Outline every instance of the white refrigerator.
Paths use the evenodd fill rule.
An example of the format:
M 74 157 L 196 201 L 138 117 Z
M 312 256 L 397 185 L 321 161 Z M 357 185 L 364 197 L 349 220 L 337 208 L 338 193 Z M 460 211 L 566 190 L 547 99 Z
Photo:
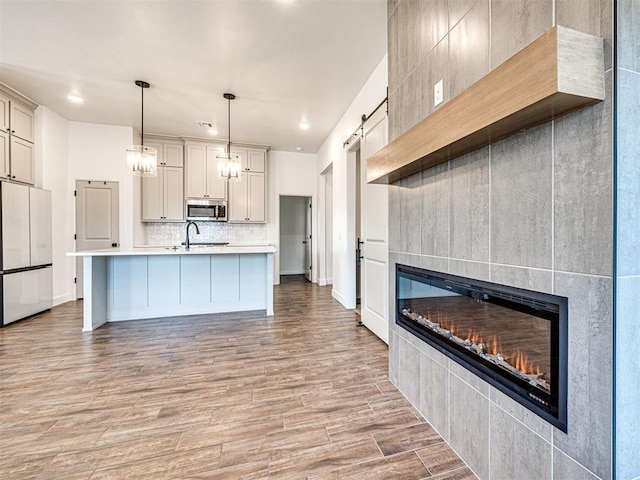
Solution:
M 39 313 L 52 307 L 52 257 L 51 192 L 22 185 L 5 182 L 0 182 L 0 240 L 1 246 L 0 255 L 0 290 L 2 301 L 0 312 L 0 326 L 5 326 L 13 322 Z

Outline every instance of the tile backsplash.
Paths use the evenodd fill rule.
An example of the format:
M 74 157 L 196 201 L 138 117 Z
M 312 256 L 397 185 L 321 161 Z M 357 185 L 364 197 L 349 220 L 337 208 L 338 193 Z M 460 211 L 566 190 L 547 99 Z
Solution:
M 196 235 L 194 227 L 190 228 L 190 241 L 195 242 L 227 242 L 231 244 L 267 244 L 267 230 L 265 224 L 234 224 L 219 222 L 196 222 L 200 231 L 200 235 Z M 185 240 L 185 223 L 150 223 L 143 226 L 145 233 L 145 245 L 178 245 Z

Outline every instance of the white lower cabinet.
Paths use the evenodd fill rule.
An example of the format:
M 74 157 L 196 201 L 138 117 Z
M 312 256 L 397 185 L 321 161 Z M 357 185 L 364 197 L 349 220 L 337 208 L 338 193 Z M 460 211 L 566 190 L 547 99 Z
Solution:
M 156 177 L 143 177 L 142 182 L 142 221 L 147 222 L 180 222 L 184 221 L 184 177 L 183 168 L 177 167 L 164 167 L 158 166 Z
M 229 212 L 228 221 L 234 223 L 263 223 L 266 221 L 265 174 L 253 172 L 242 172 L 240 182 L 229 182 Z
M 51 308 L 53 295 L 52 290 L 52 267 L 45 268 L 3 275 L 1 276 L 3 296 L 2 300 L 3 318 L 4 326 L 20 319 L 28 317 Z

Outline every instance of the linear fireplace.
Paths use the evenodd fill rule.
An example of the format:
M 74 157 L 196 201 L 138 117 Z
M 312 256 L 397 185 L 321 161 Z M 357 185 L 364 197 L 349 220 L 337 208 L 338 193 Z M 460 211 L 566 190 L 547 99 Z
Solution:
M 396 265 L 396 323 L 502 391 L 521 404 L 563 431 L 567 432 L 567 298 L 432 271 L 403 265 Z

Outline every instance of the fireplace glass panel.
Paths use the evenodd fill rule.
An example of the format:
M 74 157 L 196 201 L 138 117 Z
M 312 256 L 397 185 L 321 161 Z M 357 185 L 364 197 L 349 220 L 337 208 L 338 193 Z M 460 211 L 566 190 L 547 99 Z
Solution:
M 566 298 L 502 286 L 410 267 L 398 267 L 396 287 L 397 293 L 397 323 L 429 343 L 491 383 L 564 429 L 566 420 L 558 422 L 565 414 L 566 407 L 561 405 L 566 396 L 566 373 L 561 369 L 566 367 L 565 349 L 560 353 L 561 327 L 562 320 L 566 321 Z

